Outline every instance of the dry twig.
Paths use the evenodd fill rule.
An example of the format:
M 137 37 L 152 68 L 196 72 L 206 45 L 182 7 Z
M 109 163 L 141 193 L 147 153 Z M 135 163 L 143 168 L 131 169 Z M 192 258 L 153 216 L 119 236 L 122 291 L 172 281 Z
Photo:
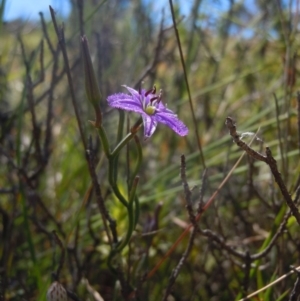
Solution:
M 227 117 L 225 123 L 230 132 L 230 136 L 231 135 L 235 143 L 249 155 L 257 160 L 265 162 L 270 168 L 275 180 L 277 183 L 285 200 L 291 211 L 293 216 L 295 217 L 300 226 L 300 214 L 298 209 L 294 203 L 288 191 L 279 171 L 278 172 L 277 163 L 273 156 L 269 147 L 266 147 L 266 156 L 254 150 L 244 142 L 240 138 L 236 131 L 236 127 L 231 117 Z

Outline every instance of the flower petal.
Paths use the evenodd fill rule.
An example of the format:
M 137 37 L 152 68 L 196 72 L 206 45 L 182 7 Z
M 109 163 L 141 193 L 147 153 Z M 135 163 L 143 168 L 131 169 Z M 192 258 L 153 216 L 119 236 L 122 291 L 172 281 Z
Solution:
M 153 134 L 157 126 L 157 122 L 153 116 L 150 116 L 146 114 L 142 114 L 143 121 L 144 127 L 144 136 L 148 138 L 149 137 Z
M 178 119 L 177 115 L 168 109 L 164 110 L 166 111 L 158 111 L 154 116 L 154 117 L 156 121 L 164 124 L 169 127 L 176 133 L 181 136 L 185 136 L 187 135 L 189 131 L 187 127 L 182 121 Z
M 125 85 L 122 86 L 125 87 L 132 96 L 139 99 L 141 97 L 139 93 L 139 92 L 132 88 Z
M 127 94 L 122 93 L 119 93 L 108 96 L 107 100 L 109 105 L 112 107 L 124 110 L 136 112 L 136 113 L 143 114 L 144 112 L 140 101 L 132 96 Z

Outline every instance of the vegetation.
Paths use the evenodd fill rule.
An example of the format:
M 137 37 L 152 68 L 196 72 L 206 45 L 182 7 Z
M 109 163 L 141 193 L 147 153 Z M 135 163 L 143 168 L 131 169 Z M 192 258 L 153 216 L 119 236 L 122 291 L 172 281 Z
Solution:
M 10 1 L 1 0 L 0 5 L 0 218 L 0 300 L 45 300 L 52 290 L 66 290 L 70 300 L 298 300 L 300 294 L 299 279 L 299 231 L 300 217 L 297 207 L 300 200 L 300 98 L 298 88 L 299 6 L 296 0 L 212 1 L 193 0 L 187 11 L 184 1 L 167 1 L 165 7 L 157 7 L 156 1 L 126 0 L 93 1 L 73 0 L 71 15 L 63 21 L 50 6 L 51 19 L 47 20 L 41 12 L 40 22 L 32 23 L 24 21 L 4 22 L 3 11 Z M 155 86 L 163 91 L 162 101 L 189 127 L 189 135 L 179 137 L 169 128 L 160 123 L 151 138 L 145 139 L 139 115 L 108 107 L 107 97 L 116 93 L 126 93 L 122 85 L 147 90 Z

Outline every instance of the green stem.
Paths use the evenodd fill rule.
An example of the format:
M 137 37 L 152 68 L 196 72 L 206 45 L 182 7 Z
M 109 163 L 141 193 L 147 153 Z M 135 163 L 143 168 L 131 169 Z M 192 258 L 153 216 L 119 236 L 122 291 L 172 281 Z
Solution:
M 108 179 L 109 177 L 109 182 L 115 194 L 120 201 L 126 208 L 128 207 L 128 203 L 119 190 L 117 185 L 116 182 L 116 176 L 117 170 L 116 172 L 117 164 L 117 154 L 114 154 L 110 153 L 109 145 L 106 133 L 102 125 L 101 125 L 97 128 L 99 136 L 102 143 L 103 149 L 108 160 L 109 166 L 109 174 Z
M 119 111 L 119 122 L 117 136 L 117 143 L 122 140 L 123 134 L 124 122 L 125 116 L 124 111 L 120 110 Z M 114 162 L 113 171 L 114 175 L 113 176 L 114 182 L 117 182 L 118 170 L 118 166 L 119 154 L 116 154 L 114 157 Z
M 121 141 L 123 134 L 124 125 L 125 115 L 123 110 L 119 110 L 119 122 L 117 136 L 117 142 L 120 141 Z
M 116 183 L 116 175 L 117 159 L 117 154 L 114 154 L 110 153 L 109 145 L 106 133 L 102 125 L 97 128 L 100 139 L 102 143 L 103 149 L 108 160 L 109 166 L 109 182 L 115 194 L 120 201 L 126 208 L 128 207 L 128 203 L 119 190 Z
M 138 137 L 136 135 L 134 138 L 137 148 L 137 158 L 135 167 L 133 172 L 129 180 L 129 190 L 131 190 L 132 184 L 140 169 L 142 162 L 143 157 L 142 148 Z
M 117 165 L 118 155 L 121 150 L 131 139 L 135 137 L 136 133 L 140 127 L 142 123 L 142 119 L 140 118 L 137 122 L 132 128 L 130 133 L 128 133 L 116 147 L 110 154 L 108 157 L 109 159 L 109 182 L 115 194 L 122 204 L 127 208 L 128 208 L 128 203 L 124 197 L 119 190 L 119 189 L 116 182 L 116 175 Z M 120 116 L 120 121 L 122 121 L 122 116 Z
M 140 127 L 142 123 L 142 119 L 140 118 L 136 124 L 135 124 L 130 133 L 127 134 L 123 139 L 115 148 L 111 153 L 111 155 L 112 157 L 118 155 L 121 150 L 136 134 L 136 133 Z
M 130 188 L 129 200 L 127 201 L 120 191 L 117 182 L 118 156 L 122 148 L 133 138 L 134 138 L 142 123 L 142 118 L 140 118 L 132 128 L 130 134 L 129 132 L 121 141 L 123 130 L 124 118 L 124 114 L 121 113 L 117 136 L 118 140 L 121 140 L 119 143 L 112 152 L 110 152 L 108 140 L 106 134 L 102 125 L 98 127 L 98 133 L 103 146 L 104 151 L 107 158 L 109 167 L 108 172 L 108 177 L 110 185 L 114 193 L 120 202 L 126 207 L 128 215 L 128 228 L 125 239 L 114 249 L 112 250 L 108 259 L 108 264 L 109 268 L 113 271 L 112 260 L 115 254 L 122 251 L 122 250 L 128 243 L 131 237 L 137 222 L 137 218 L 138 216 L 133 207 L 139 208 L 138 204 L 137 206 L 136 190 L 139 179 L 136 175 L 141 165 L 142 155 L 142 151 L 141 146 L 137 137 L 135 139 L 136 144 L 138 148 L 138 157 L 137 164 L 134 171 L 133 176 L 130 180 L 131 185 L 129 186 Z
M 117 276 L 117 272 L 113 265 L 112 261 L 115 255 L 117 254 L 115 248 L 113 251 L 112 249 L 107 259 L 107 265 L 109 269 L 112 273 L 113 274 L 116 276 Z
M 136 195 L 134 199 L 135 207 L 135 219 L 134 224 L 136 227 L 139 218 L 140 208 L 139 200 L 137 196 Z
M 137 176 L 136 176 L 133 183 L 130 193 L 129 198 L 129 203 L 132 207 L 136 193 L 136 189 L 139 181 L 139 177 Z
M 137 175 L 140 169 L 142 162 L 143 157 L 142 148 L 138 137 L 136 136 L 134 137 L 137 148 L 138 153 L 137 156 L 137 160 L 135 168 L 129 180 L 129 186 L 130 191 L 132 190 L 132 186 Z M 135 227 L 138 221 L 139 215 L 139 208 L 140 210 L 138 196 L 134 195 L 134 207 L 135 205 L 134 212 L 134 227 Z
M 114 171 L 115 163 L 115 158 L 112 156 L 110 156 L 109 159 L 109 181 L 110 185 L 114 192 L 117 197 L 122 204 L 127 208 L 128 208 L 128 203 L 124 197 L 119 190 L 119 189 L 115 180 L 115 169 Z
M 117 248 L 117 251 L 120 252 L 124 249 L 124 247 L 128 244 L 133 232 L 135 228 L 135 221 L 134 206 L 133 206 L 136 193 L 136 189 L 139 181 L 139 177 L 136 177 L 133 183 L 132 188 L 130 192 L 129 199 L 129 206 L 127 207 L 129 224 L 128 227 L 127 233 L 125 238 L 120 244 Z
M 106 133 L 102 125 L 101 125 L 97 128 L 98 132 L 103 148 L 104 152 L 107 158 L 111 157 L 110 156 L 110 152 L 109 145 Z

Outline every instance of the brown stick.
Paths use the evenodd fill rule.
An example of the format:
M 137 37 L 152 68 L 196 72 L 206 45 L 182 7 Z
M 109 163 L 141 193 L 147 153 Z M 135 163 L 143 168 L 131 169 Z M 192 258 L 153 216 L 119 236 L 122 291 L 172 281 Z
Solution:
M 241 148 L 250 156 L 258 160 L 265 162 L 270 168 L 275 180 L 279 187 L 283 196 L 293 215 L 296 219 L 300 226 L 300 214 L 289 193 L 279 171 L 278 172 L 277 163 L 273 156 L 269 147 L 266 147 L 266 155 L 262 155 L 254 150 L 245 143 L 241 141 L 239 135 L 237 134 L 236 127 L 231 117 L 227 117 L 225 123 L 235 143 Z

